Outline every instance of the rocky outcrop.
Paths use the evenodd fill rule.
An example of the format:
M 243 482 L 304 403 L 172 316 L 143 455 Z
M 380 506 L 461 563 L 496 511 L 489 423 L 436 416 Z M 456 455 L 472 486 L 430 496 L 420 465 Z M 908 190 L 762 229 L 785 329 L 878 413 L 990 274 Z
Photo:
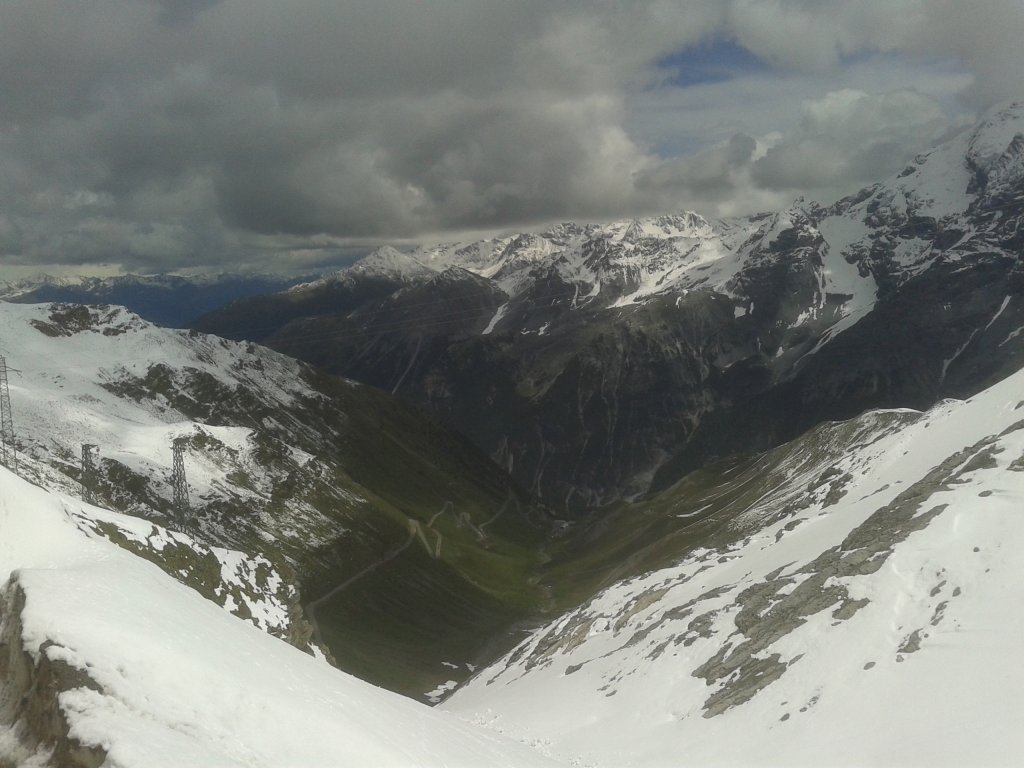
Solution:
M 37 648 L 28 648 L 22 633 L 21 615 L 25 605 L 25 595 L 15 576 L 9 583 L 0 602 L 0 725 L 10 728 L 19 739 L 24 755 L 49 753 L 49 764 L 63 768 L 99 768 L 107 757 L 101 746 L 81 743 L 70 734 L 70 727 L 60 703 L 60 696 L 64 692 L 79 688 L 100 689 L 87 673 L 50 654 L 52 643 L 48 642 Z

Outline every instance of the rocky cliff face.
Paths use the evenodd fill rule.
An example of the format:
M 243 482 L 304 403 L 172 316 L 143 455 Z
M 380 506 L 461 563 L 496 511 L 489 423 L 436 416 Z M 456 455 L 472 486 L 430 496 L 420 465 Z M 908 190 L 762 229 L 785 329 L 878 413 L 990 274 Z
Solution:
M 799 202 L 789 210 L 737 220 L 707 221 L 693 213 L 596 225 L 564 224 L 545 232 L 474 243 L 421 248 L 399 260 L 389 251 L 340 276 L 255 303 L 240 303 L 202 319 L 199 328 L 239 338 L 253 337 L 285 352 L 423 404 L 509 469 L 517 480 L 559 508 L 577 511 L 662 487 L 713 457 L 774 446 L 824 419 L 847 418 L 871 407 L 926 406 L 946 395 L 967 395 L 1019 366 L 1024 357 L 1021 253 L 1024 194 L 1024 106 L 997 109 L 982 124 L 915 160 L 897 176 L 831 205 Z

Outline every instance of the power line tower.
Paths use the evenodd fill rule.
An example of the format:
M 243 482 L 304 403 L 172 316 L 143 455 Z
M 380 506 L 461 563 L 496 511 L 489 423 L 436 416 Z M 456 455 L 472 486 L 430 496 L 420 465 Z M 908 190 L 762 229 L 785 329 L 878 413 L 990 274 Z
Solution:
M 175 515 L 180 526 L 185 526 L 189 522 L 191 513 L 188 494 L 188 485 L 186 480 L 183 456 L 187 441 L 185 438 L 176 438 L 172 444 L 173 461 L 172 467 L 173 508 Z
M 96 468 L 93 459 L 94 452 L 98 446 L 91 444 L 82 444 L 81 463 L 81 475 L 82 497 L 83 501 L 89 504 L 96 504 L 95 492 L 96 474 Z
M 8 370 L 5 358 L 0 355 L 0 461 L 9 468 L 17 472 L 17 453 L 15 443 L 15 436 L 8 382 Z

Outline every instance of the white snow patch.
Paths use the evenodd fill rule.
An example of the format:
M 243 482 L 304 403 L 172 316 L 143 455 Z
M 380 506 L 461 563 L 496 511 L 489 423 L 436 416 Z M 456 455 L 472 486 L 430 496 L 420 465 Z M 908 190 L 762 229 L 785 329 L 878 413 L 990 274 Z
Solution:
M 482 335 L 487 335 L 491 334 L 499 322 L 507 313 L 510 305 L 507 301 L 498 308 L 486 327 L 482 332 Z
M 25 594 L 21 641 L 33 660 L 44 654 L 86 672 L 100 689 L 79 688 L 61 693 L 60 703 L 75 738 L 86 744 L 103 745 L 109 765 L 137 768 L 225 766 L 428 765 L 463 766 L 548 764 L 538 753 L 348 676 L 233 617 L 148 563 L 104 540 L 89 537 L 78 529 L 68 512 L 77 502 L 42 491 L 0 467 L 0 579 L 9 586 L 16 583 Z
M 423 695 L 433 704 L 438 704 L 448 692 L 454 690 L 458 685 L 457 681 L 451 680 L 439 685 L 434 689 Z
M 1000 307 L 995 314 L 986 325 L 984 330 L 987 331 L 999 318 L 1011 302 L 1012 296 L 1006 296 L 1003 301 Z

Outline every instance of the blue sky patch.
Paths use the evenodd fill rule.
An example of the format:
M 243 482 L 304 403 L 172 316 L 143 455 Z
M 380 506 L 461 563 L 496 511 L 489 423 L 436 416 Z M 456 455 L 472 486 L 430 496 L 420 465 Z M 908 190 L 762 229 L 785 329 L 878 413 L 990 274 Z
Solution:
M 727 81 L 739 76 L 768 70 L 769 66 L 746 49 L 732 41 L 720 40 L 715 42 L 702 44 L 664 57 L 657 62 L 658 68 L 668 76 L 660 85 L 683 88 Z

